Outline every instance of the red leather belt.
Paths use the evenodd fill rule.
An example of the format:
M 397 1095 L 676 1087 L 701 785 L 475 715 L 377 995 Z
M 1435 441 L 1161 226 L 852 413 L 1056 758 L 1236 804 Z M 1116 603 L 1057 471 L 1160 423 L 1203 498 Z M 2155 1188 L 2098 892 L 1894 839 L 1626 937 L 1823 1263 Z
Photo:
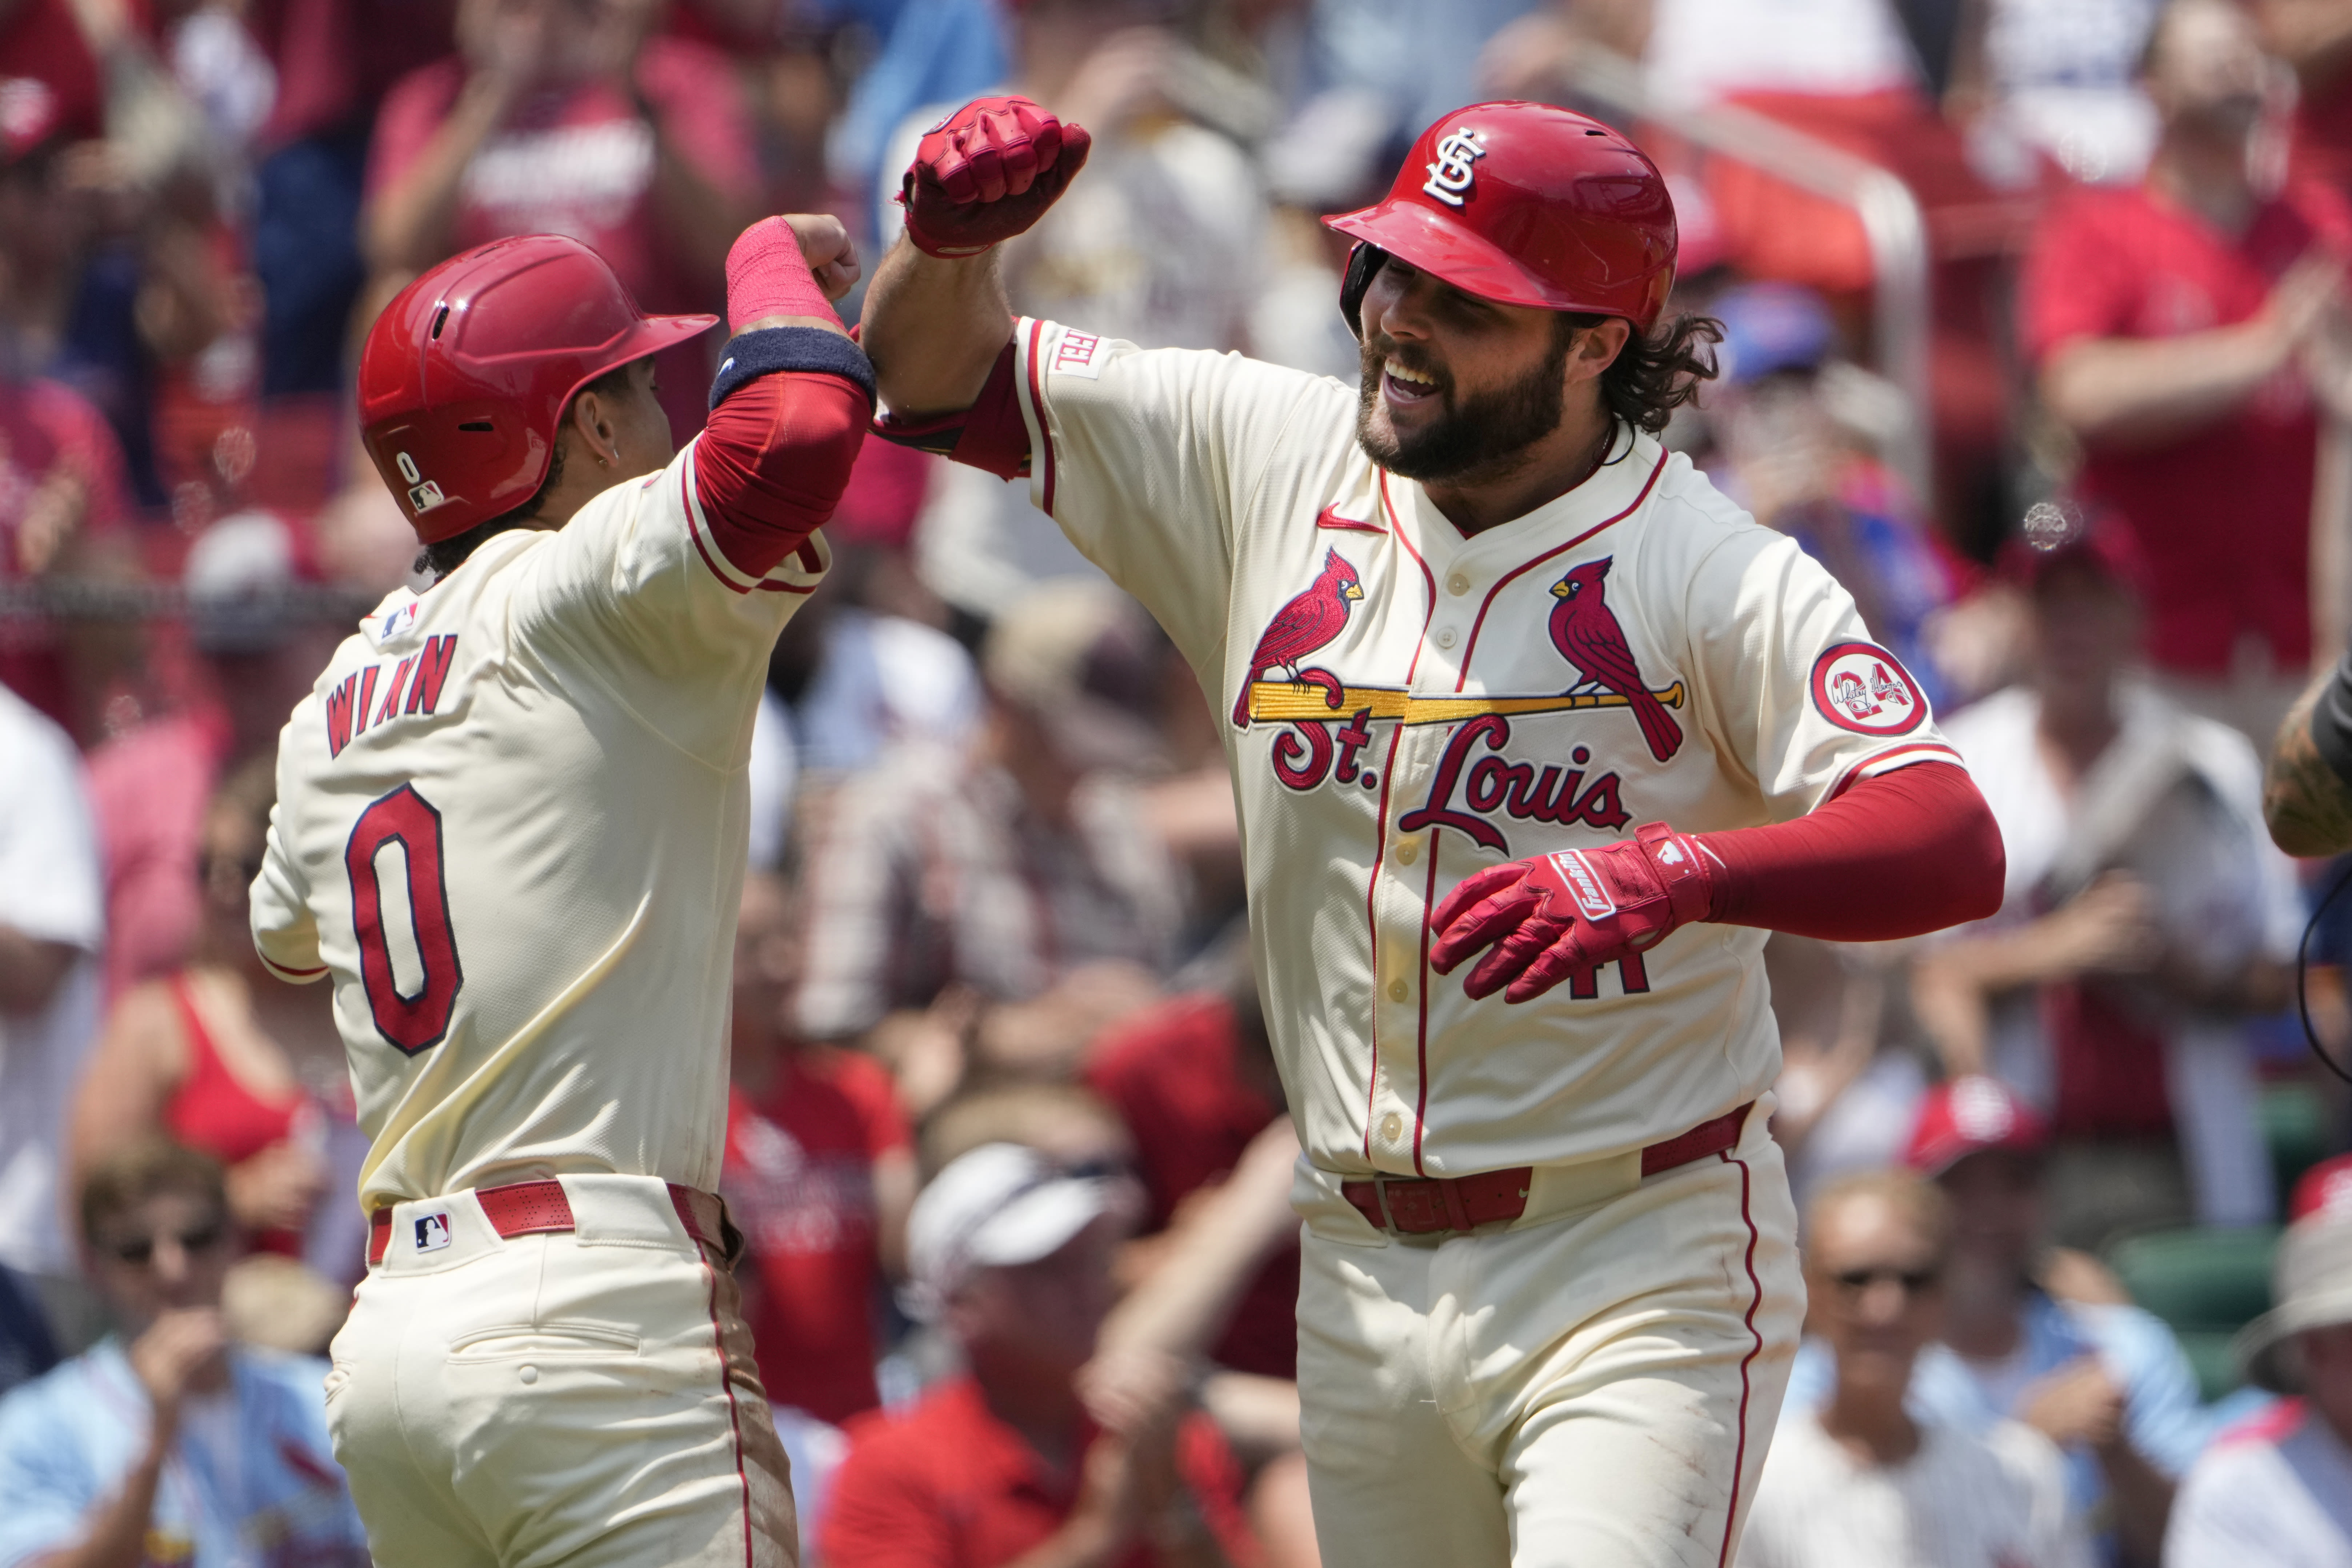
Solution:
M 576 1226 L 569 1197 L 560 1181 L 543 1180 L 476 1190 L 475 1196 L 486 1218 L 499 1237 L 509 1238 L 530 1234 L 572 1231 Z M 673 1182 L 667 1184 L 674 1207 L 689 1238 L 725 1251 L 720 1201 L 713 1195 Z M 368 1263 L 381 1264 L 388 1249 L 394 1222 L 389 1205 L 371 1213 Z
M 1471 1231 L 1484 1225 L 1518 1218 L 1525 1211 L 1532 1184 L 1532 1167 L 1523 1166 L 1451 1178 L 1386 1177 L 1342 1182 L 1341 1195 L 1377 1228 L 1409 1235 Z M 1753 1101 L 1641 1151 L 1641 1174 L 1645 1178 L 1735 1147 Z

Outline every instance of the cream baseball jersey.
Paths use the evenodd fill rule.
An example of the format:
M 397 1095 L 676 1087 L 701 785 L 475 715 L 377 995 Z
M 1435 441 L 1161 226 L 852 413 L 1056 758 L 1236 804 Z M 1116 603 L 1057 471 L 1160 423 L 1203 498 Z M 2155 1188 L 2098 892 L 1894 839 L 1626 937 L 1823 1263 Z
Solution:
M 607 489 L 555 531 L 514 531 L 492 537 L 457 572 L 422 595 L 396 591 L 344 642 L 280 736 L 276 810 L 252 900 L 256 943 L 271 970 L 290 980 L 331 979 L 363 1128 L 373 1141 L 359 1193 L 367 1209 L 465 1188 L 569 1173 L 620 1172 L 715 1189 L 723 1152 L 730 950 L 748 835 L 748 759 L 754 712 L 777 632 L 826 570 L 825 547 L 814 537 L 762 578 L 735 569 L 697 498 L 697 441 L 658 473 Z
M 1157 616 L 1214 699 L 1234 773 L 1267 1020 L 1308 1157 L 1328 1172 L 1445 1175 L 1618 1154 L 1676 1134 L 1764 1092 L 1780 1067 L 1758 930 L 1702 923 L 1523 1005 L 1465 998 L 1461 978 L 1430 971 L 1430 912 L 1460 879 L 1498 862 L 1616 841 L 1653 819 L 1695 833 L 1796 818 L 1864 775 L 1930 758 L 1955 762 L 1916 682 L 1868 634 L 1850 596 L 1790 540 L 1758 525 L 1653 437 L 1621 427 L 1605 466 L 1576 489 L 1517 520 L 1465 539 L 1411 482 L 1383 473 L 1357 446 L 1355 389 L 1232 355 L 1139 349 L 1048 322 L 1023 320 L 1015 342 L 1034 499 L 1087 554 Z

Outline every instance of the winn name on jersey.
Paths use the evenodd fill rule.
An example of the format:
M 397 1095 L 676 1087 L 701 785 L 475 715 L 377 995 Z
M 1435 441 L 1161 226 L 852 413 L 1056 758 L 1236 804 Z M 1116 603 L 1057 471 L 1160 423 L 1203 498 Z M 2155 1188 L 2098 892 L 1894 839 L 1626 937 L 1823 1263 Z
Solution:
M 762 577 L 729 561 L 726 520 L 705 515 L 695 472 L 698 441 L 654 475 L 605 491 L 557 531 L 511 531 L 483 543 L 465 567 L 423 595 L 396 591 L 342 644 L 285 730 L 268 858 L 254 890 L 256 940 L 269 968 L 289 981 L 331 977 L 363 1126 L 374 1141 L 359 1194 L 370 1209 L 459 1189 L 576 1173 L 629 1171 L 709 1191 L 719 1183 L 725 1115 L 730 946 L 743 869 L 751 721 L 775 635 L 827 570 L 827 548 L 814 535 Z

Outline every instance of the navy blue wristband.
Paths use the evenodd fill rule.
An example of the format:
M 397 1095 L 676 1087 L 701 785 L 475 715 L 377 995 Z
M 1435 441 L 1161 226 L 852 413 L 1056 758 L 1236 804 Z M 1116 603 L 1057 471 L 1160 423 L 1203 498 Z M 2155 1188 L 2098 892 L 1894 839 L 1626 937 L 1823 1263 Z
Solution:
M 714 411 L 730 394 L 757 377 L 780 372 L 820 373 L 838 375 L 862 388 L 871 405 L 876 400 L 876 384 L 870 362 L 859 345 L 838 334 L 810 327 L 779 327 L 746 332 L 730 340 L 709 393 L 709 407 Z

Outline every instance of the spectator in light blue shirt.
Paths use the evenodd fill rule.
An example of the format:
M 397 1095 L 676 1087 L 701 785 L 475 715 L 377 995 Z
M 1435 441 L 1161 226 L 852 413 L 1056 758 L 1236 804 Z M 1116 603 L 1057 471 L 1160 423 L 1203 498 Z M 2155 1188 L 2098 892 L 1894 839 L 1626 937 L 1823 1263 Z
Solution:
M 217 1164 L 177 1145 L 157 1142 L 135 1147 L 94 1167 L 81 1189 L 81 1223 L 88 1271 L 122 1331 L 0 1400 L 0 1567 L 142 1568 L 146 1563 L 224 1568 L 362 1568 L 368 1562 L 361 1524 L 331 1450 L 325 1424 L 323 1362 L 257 1351 L 229 1342 L 220 1310 L 221 1288 L 236 1242 Z
M 1972 1076 L 1940 1085 L 1925 1097 L 1906 1153 L 1906 1164 L 1937 1180 L 1954 1205 L 1953 1261 L 1947 1272 L 1944 1341 L 1919 1355 L 1907 1403 L 1916 1413 L 1982 1431 L 2002 1415 L 2022 1421 L 2057 1443 L 2068 1457 L 2070 1497 L 2112 1563 L 2156 1564 L 2176 1484 L 2210 1435 L 2211 1417 L 2200 1403 L 2193 1370 L 2166 1325 L 2135 1305 L 2061 1298 L 2046 1288 L 2054 1262 L 2042 1245 L 2041 1154 L 2048 1131 L 2037 1114 L 2001 1082 Z M 1811 1408 L 1826 1394 L 1832 1369 L 1819 1345 L 1801 1349 L 1786 1399 L 1790 1409 Z

